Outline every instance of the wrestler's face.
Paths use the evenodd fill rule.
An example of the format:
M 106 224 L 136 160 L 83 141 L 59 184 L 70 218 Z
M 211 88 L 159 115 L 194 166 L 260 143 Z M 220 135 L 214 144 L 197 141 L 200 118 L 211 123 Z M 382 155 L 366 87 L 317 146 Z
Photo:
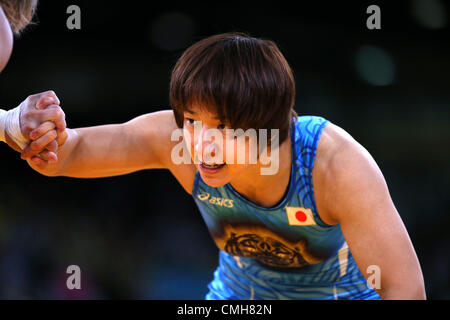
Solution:
M 191 160 L 195 165 L 205 183 L 213 187 L 220 187 L 249 172 L 248 169 L 257 164 L 256 137 L 251 139 L 243 136 L 237 137 L 233 135 L 236 132 L 226 124 L 221 122 L 218 116 L 204 109 L 194 105 L 184 112 L 184 122 L 183 127 L 184 137 L 191 156 Z
M 0 5 L 0 73 L 4 69 L 7 64 L 12 52 L 13 44 L 13 36 L 11 28 L 9 23 Z

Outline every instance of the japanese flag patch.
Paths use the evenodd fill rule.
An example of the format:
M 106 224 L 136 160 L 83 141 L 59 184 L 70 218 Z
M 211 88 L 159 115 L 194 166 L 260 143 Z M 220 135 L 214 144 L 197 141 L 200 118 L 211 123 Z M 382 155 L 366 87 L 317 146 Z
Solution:
M 312 210 L 308 208 L 298 207 L 285 207 L 287 214 L 289 225 L 301 226 L 316 225 L 316 223 L 313 216 Z

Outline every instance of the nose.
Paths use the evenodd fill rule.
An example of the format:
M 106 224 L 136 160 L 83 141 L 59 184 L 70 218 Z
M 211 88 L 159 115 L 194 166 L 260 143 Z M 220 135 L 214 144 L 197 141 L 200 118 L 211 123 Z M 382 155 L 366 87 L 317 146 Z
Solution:
M 197 137 L 194 137 L 195 141 L 195 152 L 199 158 L 199 160 L 205 162 L 212 157 L 216 155 L 217 150 L 217 146 L 215 142 L 210 135 L 207 130 L 211 129 L 206 126 L 202 125 L 201 129 L 197 135 Z

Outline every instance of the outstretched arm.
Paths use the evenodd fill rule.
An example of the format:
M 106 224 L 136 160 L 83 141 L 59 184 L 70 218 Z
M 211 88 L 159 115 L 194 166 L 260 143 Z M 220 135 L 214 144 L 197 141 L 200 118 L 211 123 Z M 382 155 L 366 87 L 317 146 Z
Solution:
M 22 158 L 27 160 L 31 167 L 42 174 L 49 176 L 64 176 L 84 178 L 94 178 L 121 175 L 144 169 L 159 168 L 167 168 L 171 150 L 170 138 L 171 132 L 177 128 L 172 110 L 165 110 L 140 116 L 128 122 L 121 124 L 114 124 L 74 129 L 67 129 L 68 137 L 66 143 L 57 151 L 58 161 L 47 166 L 40 158 L 34 156 L 44 146 L 35 140 L 23 151 Z M 39 128 L 36 132 L 30 134 L 40 135 Z

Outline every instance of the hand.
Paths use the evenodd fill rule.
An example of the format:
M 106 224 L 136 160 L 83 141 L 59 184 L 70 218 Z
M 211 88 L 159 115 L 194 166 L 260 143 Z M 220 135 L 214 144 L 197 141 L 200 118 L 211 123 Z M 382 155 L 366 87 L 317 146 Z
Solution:
M 46 92 L 30 96 L 24 101 L 20 115 L 20 125 L 22 134 L 33 141 L 22 151 L 21 159 L 30 160 L 40 167 L 45 168 L 51 162 L 56 162 L 58 159 L 56 154 L 58 147 L 63 145 L 67 139 L 66 125 L 65 120 L 65 114 L 58 105 L 60 102 L 56 95 L 53 91 Z

